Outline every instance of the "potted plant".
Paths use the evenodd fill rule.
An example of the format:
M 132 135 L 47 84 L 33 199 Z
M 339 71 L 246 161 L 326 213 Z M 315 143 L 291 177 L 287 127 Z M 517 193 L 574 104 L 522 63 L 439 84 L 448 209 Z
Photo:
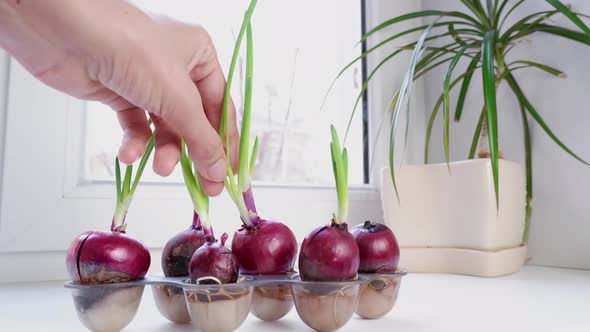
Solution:
M 390 104 L 391 125 L 389 147 L 389 167 L 383 170 L 382 187 L 382 200 L 385 219 L 397 236 L 401 249 L 401 265 L 411 271 L 459 273 L 482 276 L 496 276 L 516 272 L 525 262 L 532 203 L 532 179 L 530 122 L 536 123 L 564 151 L 581 162 L 588 164 L 559 140 L 536 110 L 534 102 L 527 97 L 514 74 L 519 70 L 528 68 L 542 71 L 555 76 L 564 75 L 560 70 L 530 59 L 515 59 L 511 52 L 522 40 L 534 34 L 543 33 L 590 45 L 590 28 L 580 19 L 587 16 L 575 12 L 558 0 L 546 0 L 549 10 L 531 13 L 521 18 L 514 18 L 514 11 L 525 1 L 491 0 L 457 0 L 465 7 L 464 11 L 425 10 L 402 15 L 385 21 L 366 33 L 361 41 L 373 38 L 375 33 L 403 22 L 424 18 L 434 20 L 429 24 L 397 31 L 365 52 L 344 68 L 342 72 L 354 63 L 403 36 L 421 32 L 417 40 L 394 50 L 379 62 L 367 77 L 358 98 L 360 100 L 370 81 L 383 65 L 405 51 L 412 51 L 409 68 L 402 84 Z M 408 117 L 412 82 L 440 66 L 447 68 L 441 93 L 432 111 L 427 125 L 424 157 L 425 165 L 414 165 L 395 168 L 394 161 L 399 117 L 402 112 Z M 503 159 L 498 142 L 496 91 L 501 84 L 506 84 L 517 99 L 524 134 L 525 160 L 524 168 L 518 163 Z M 483 86 L 482 107 L 470 146 L 469 160 L 449 162 L 449 131 L 451 118 L 458 122 L 462 116 L 468 89 L 477 84 Z M 428 164 L 429 144 L 435 119 L 442 109 L 443 142 L 446 164 Z M 572 29 L 555 25 L 549 20 L 557 15 L 564 15 L 574 24 Z M 458 88 L 458 94 L 453 106 L 449 92 Z M 472 80 L 473 74 L 480 71 L 483 80 Z M 404 129 L 406 138 L 409 130 L 407 124 Z M 508 25 L 507 17 L 516 22 Z

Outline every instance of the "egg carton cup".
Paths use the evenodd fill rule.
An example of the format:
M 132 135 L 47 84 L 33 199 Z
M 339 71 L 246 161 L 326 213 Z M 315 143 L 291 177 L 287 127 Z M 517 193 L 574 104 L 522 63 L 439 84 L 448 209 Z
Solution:
M 207 332 L 226 332 L 238 330 L 250 313 L 264 321 L 278 320 L 286 315 L 295 307 L 298 315 L 303 322 L 311 328 L 320 332 L 334 331 L 344 326 L 351 318 L 354 313 L 365 319 L 378 319 L 391 311 L 396 302 L 401 283 L 401 278 L 407 274 L 404 270 L 389 274 L 359 274 L 357 280 L 341 282 L 316 282 L 302 281 L 297 273 L 275 276 L 258 276 L 242 275 L 236 283 L 226 284 L 219 284 L 212 278 L 206 278 L 198 284 L 192 283 L 185 277 L 175 278 L 151 277 L 131 282 L 90 285 L 77 284 L 73 282 L 66 282 L 65 287 L 71 290 L 74 304 L 78 317 L 85 327 L 94 332 L 110 332 L 119 331 L 127 326 L 135 317 L 146 286 L 151 287 L 156 306 L 163 317 L 175 323 L 182 324 L 192 323 L 196 330 Z

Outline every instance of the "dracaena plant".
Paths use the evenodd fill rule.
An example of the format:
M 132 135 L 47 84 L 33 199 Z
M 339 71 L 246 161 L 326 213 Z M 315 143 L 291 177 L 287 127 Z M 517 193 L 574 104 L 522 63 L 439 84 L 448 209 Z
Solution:
M 524 135 L 526 179 L 526 216 L 523 243 L 528 241 L 532 195 L 532 170 L 531 143 L 529 121 L 535 122 L 562 149 L 574 158 L 588 165 L 588 163 L 566 146 L 555 134 L 537 111 L 532 100 L 525 94 L 514 73 L 524 69 L 540 70 L 550 75 L 563 76 L 562 71 L 531 59 L 514 58 L 511 53 L 520 42 L 534 34 L 549 34 L 558 38 L 564 38 L 590 46 L 590 29 L 581 19 L 589 17 L 576 12 L 559 0 L 546 0 L 547 10 L 531 13 L 516 18 L 515 11 L 526 0 L 455 0 L 465 8 L 460 11 L 425 10 L 394 17 L 376 26 L 364 35 L 360 42 L 365 41 L 386 28 L 395 27 L 400 23 L 420 19 L 431 19 L 432 23 L 400 31 L 396 31 L 367 50 L 343 68 L 338 77 L 355 63 L 377 50 L 404 36 L 414 33 L 421 33 L 415 41 L 397 48 L 381 59 L 367 77 L 353 107 L 353 115 L 370 81 L 383 65 L 403 52 L 412 52 L 409 68 L 399 90 L 395 91 L 387 111 L 391 114 L 391 126 L 389 146 L 389 165 L 394 187 L 397 195 L 394 166 L 394 150 L 399 114 L 405 112 L 408 118 L 412 82 L 440 66 L 447 68 L 440 95 L 433 108 L 427 126 L 423 160 L 428 164 L 429 146 L 434 121 L 442 108 L 443 122 L 443 140 L 445 160 L 449 163 L 449 132 L 451 117 L 457 122 L 461 120 L 468 90 L 474 85 L 483 86 L 482 107 L 470 146 L 469 159 L 474 158 L 479 141 L 487 140 L 485 157 L 490 158 L 496 201 L 499 205 L 499 157 L 496 92 L 500 84 L 507 84 L 518 101 Z M 554 25 L 550 20 L 558 15 L 564 15 L 572 24 L 570 28 Z M 481 71 L 482 81 L 472 80 L 473 74 Z M 450 91 L 459 88 L 456 100 L 451 100 Z M 458 64 L 464 62 L 465 70 L 457 73 Z M 408 126 L 406 122 L 405 133 L 407 139 Z M 510 19 L 516 23 L 509 24 Z

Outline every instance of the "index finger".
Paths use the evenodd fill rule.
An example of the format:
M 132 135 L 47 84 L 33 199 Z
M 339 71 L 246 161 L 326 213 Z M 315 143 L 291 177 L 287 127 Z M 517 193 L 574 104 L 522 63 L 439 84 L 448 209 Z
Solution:
M 202 97 L 202 103 L 206 116 L 213 127 L 219 132 L 221 127 L 221 122 L 222 107 L 226 86 L 226 81 L 223 72 L 214 52 L 212 52 L 213 59 L 206 61 L 207 65 L 196 66 L 191 72 L 191 77 L 194 81 Z M 227 106 L 228 126 L 228 132 L 230 148 L 230 158 L 233 170 L 237 171 L 239 140 L 239 134 L 237 126 L 235 106 L 231 97 Z

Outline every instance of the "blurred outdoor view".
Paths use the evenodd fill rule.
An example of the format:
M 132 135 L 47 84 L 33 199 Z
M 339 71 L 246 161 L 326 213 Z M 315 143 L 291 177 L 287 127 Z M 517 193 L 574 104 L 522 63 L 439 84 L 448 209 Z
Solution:
M 302 0 L 298 1 L 260 1 L 253 17 L 254 55 L 254 71 L 252 137 L 259 136 L 260 146 L 254 180 L 262 183 L 305 185 L 332 185 L 333 181 L 329 149 L 329 126 L 333 123 L 343 137 L 357 95 L 362 85 L 361 62 L 354 66 L 338 80 L 320 112 L 320 106 L 330 84 L 342 67 L 361 53 L 360 46 L 355 46 L 361 36 L 361 5 L 359 0 Z M 146 10 L 204 26 L 213 38 L 222 67 L 227 74 L 236 36 L 249 0 L 224 0 L 220 1 L 190 0 L 177 1 L 137 0 L 136 4 Z M 86 115 L 85 160 L 84 171 L 88 180 L 112 180 L 114 176 L 113 165 L 122 134 L 114 113 L 100 103 L 88 103 Z M 363 184 L 363 156 L 362 113 L 360 107 L 353 121 L 348 138 L 350 184 Z M 242 51 L 231 94 L 237 106 L 239 120 L 242 109 L 245 46 Z M 182 182 L 182 176 L 179 168 L 170 178 L 162 179 L 147 169 L 144 177 L 146 181 Z

